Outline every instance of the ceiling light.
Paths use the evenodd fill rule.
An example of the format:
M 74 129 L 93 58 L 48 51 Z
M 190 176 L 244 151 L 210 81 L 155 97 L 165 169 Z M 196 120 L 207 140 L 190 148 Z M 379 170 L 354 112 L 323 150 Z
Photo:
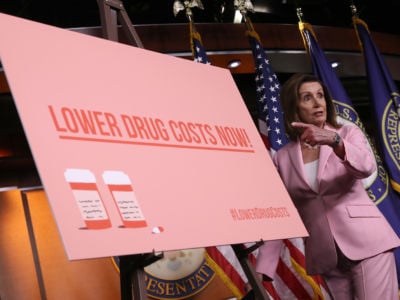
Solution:
M 237 60 L 232 60 L 228 63 L 227 67 L 228 65 L 228 68 L 232 69 L 236 68 L 240 66 L 241 62 L 238 58 Z
M 331 62 L 331 67 L 333 68 L 337 68 L 340 64 L 340 63 L 336 61 L 332 61 L 334 62 Z

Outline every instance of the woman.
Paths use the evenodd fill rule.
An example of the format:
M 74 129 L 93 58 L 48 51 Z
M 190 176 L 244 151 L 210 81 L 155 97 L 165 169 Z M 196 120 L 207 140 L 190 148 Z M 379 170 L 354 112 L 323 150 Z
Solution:
M 281 102 L 285 118 L 285 128 L 291 141 L 274 155 L 273 160 L 284 183 L 310 235 L 305 240 L 306 271 L 309 275 L 320 274 L 325 281 L 334 299 L 342 300 L 351 299 L 398 299 L 398 288 L 393 249 L 400 245 L 400 240 L 365 191 L 361 179 L 368 177 L 376 170 L 375 159 L 369 148 L 364 135 L 360 129 L 353 125 L 342 126 L 337 123 L 334 106 L 326 86 L 314 76 L 303 74 L 295 74 L 281 88 Z M 266 278 L 273 278 L 282 246 L 282 241 L 269 241 L 259 248 L 256 270 Z

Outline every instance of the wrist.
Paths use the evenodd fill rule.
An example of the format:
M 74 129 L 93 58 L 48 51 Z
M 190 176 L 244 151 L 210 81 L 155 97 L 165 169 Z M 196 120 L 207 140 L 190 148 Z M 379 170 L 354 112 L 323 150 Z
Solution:
M 341 142 L 341 138 L 338 133 L 335 133 L 334 137 L 333 138 L 333 142 L 332 140 L 331 146 L 332 148 L 336 148 Z

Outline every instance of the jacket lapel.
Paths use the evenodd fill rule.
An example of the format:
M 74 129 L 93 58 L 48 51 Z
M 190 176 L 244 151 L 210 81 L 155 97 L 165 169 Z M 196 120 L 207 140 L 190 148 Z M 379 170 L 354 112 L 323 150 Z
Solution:
M 325 168 L 327 162 L 329 157 L 333 152 L 332 148 L 329 146 L 325 146 L 327 145 L 320 147 L 319 163 L 318 167 L 318 171 L 317 175 L 318 185 L 320 184 L 321 178 L 323 175 Z
M 303 183 L 311 189 L 306 176 L 302 156 L 301 148 L 301 144 L 299 140 L 294 142 L 289 145 L 288 144 L 287 153 L 292 165 L 295 172 L 297 172 Z M 317 174 L 318 188 L 319 190 L 321 180 L 323 176 L 324 172 L 329 156 L 333 154 L 333 149 L 329 146 L 325 145 L 320 147 L 319 161 L 318 166 Z M 331 130 L 333 128 L 328 128 Z
M 331 155 L 335 155 L 333 151 L 332 147 L 331 147 L 327 145 L 323 145 L 325 146 L 321 146 L 320 150 L 319 161 L 318 171 L 317 175 L 318 187 L 320 186 L 320 183 L 328 160 L 330 156 Z M 329 130 L 336 131 L 335 129 L 329 126 L 330 127 L 327 126 Z
M 301 144 L 299 140 L 295 142 L 291 143 L 289 147 L 287 149 L 289 158 L 293 167 L 294 171 L 298 173 L 299 177 L 305 185 L 309 187 L 309 185 L 304 169 L 304 165 L 302 157 L 301 146 Z

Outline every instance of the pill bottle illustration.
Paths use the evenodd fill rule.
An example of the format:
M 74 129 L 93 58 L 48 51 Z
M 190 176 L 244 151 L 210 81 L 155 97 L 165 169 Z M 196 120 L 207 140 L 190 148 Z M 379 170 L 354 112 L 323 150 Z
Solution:
M 135 194 L 133 188 L 131 181 L 128 175 L 121 171 L 117 171 L 105 170 L 102 176 L 104 181 L 108 187 L 111 193 L 115 203 L 117 207 L 121 218 L 123 222 L 123 227 L 134 228 L 146 227 L 147 223 L 142 212 Z
M 67 169 L 64 173 L 65 180 L 68 182 L 83 219 L 86 225 L 87 229 L 102 229 L 111 227 L 111 223 L 102 199 L 99 192 L 94 174 L 89 169 Z

